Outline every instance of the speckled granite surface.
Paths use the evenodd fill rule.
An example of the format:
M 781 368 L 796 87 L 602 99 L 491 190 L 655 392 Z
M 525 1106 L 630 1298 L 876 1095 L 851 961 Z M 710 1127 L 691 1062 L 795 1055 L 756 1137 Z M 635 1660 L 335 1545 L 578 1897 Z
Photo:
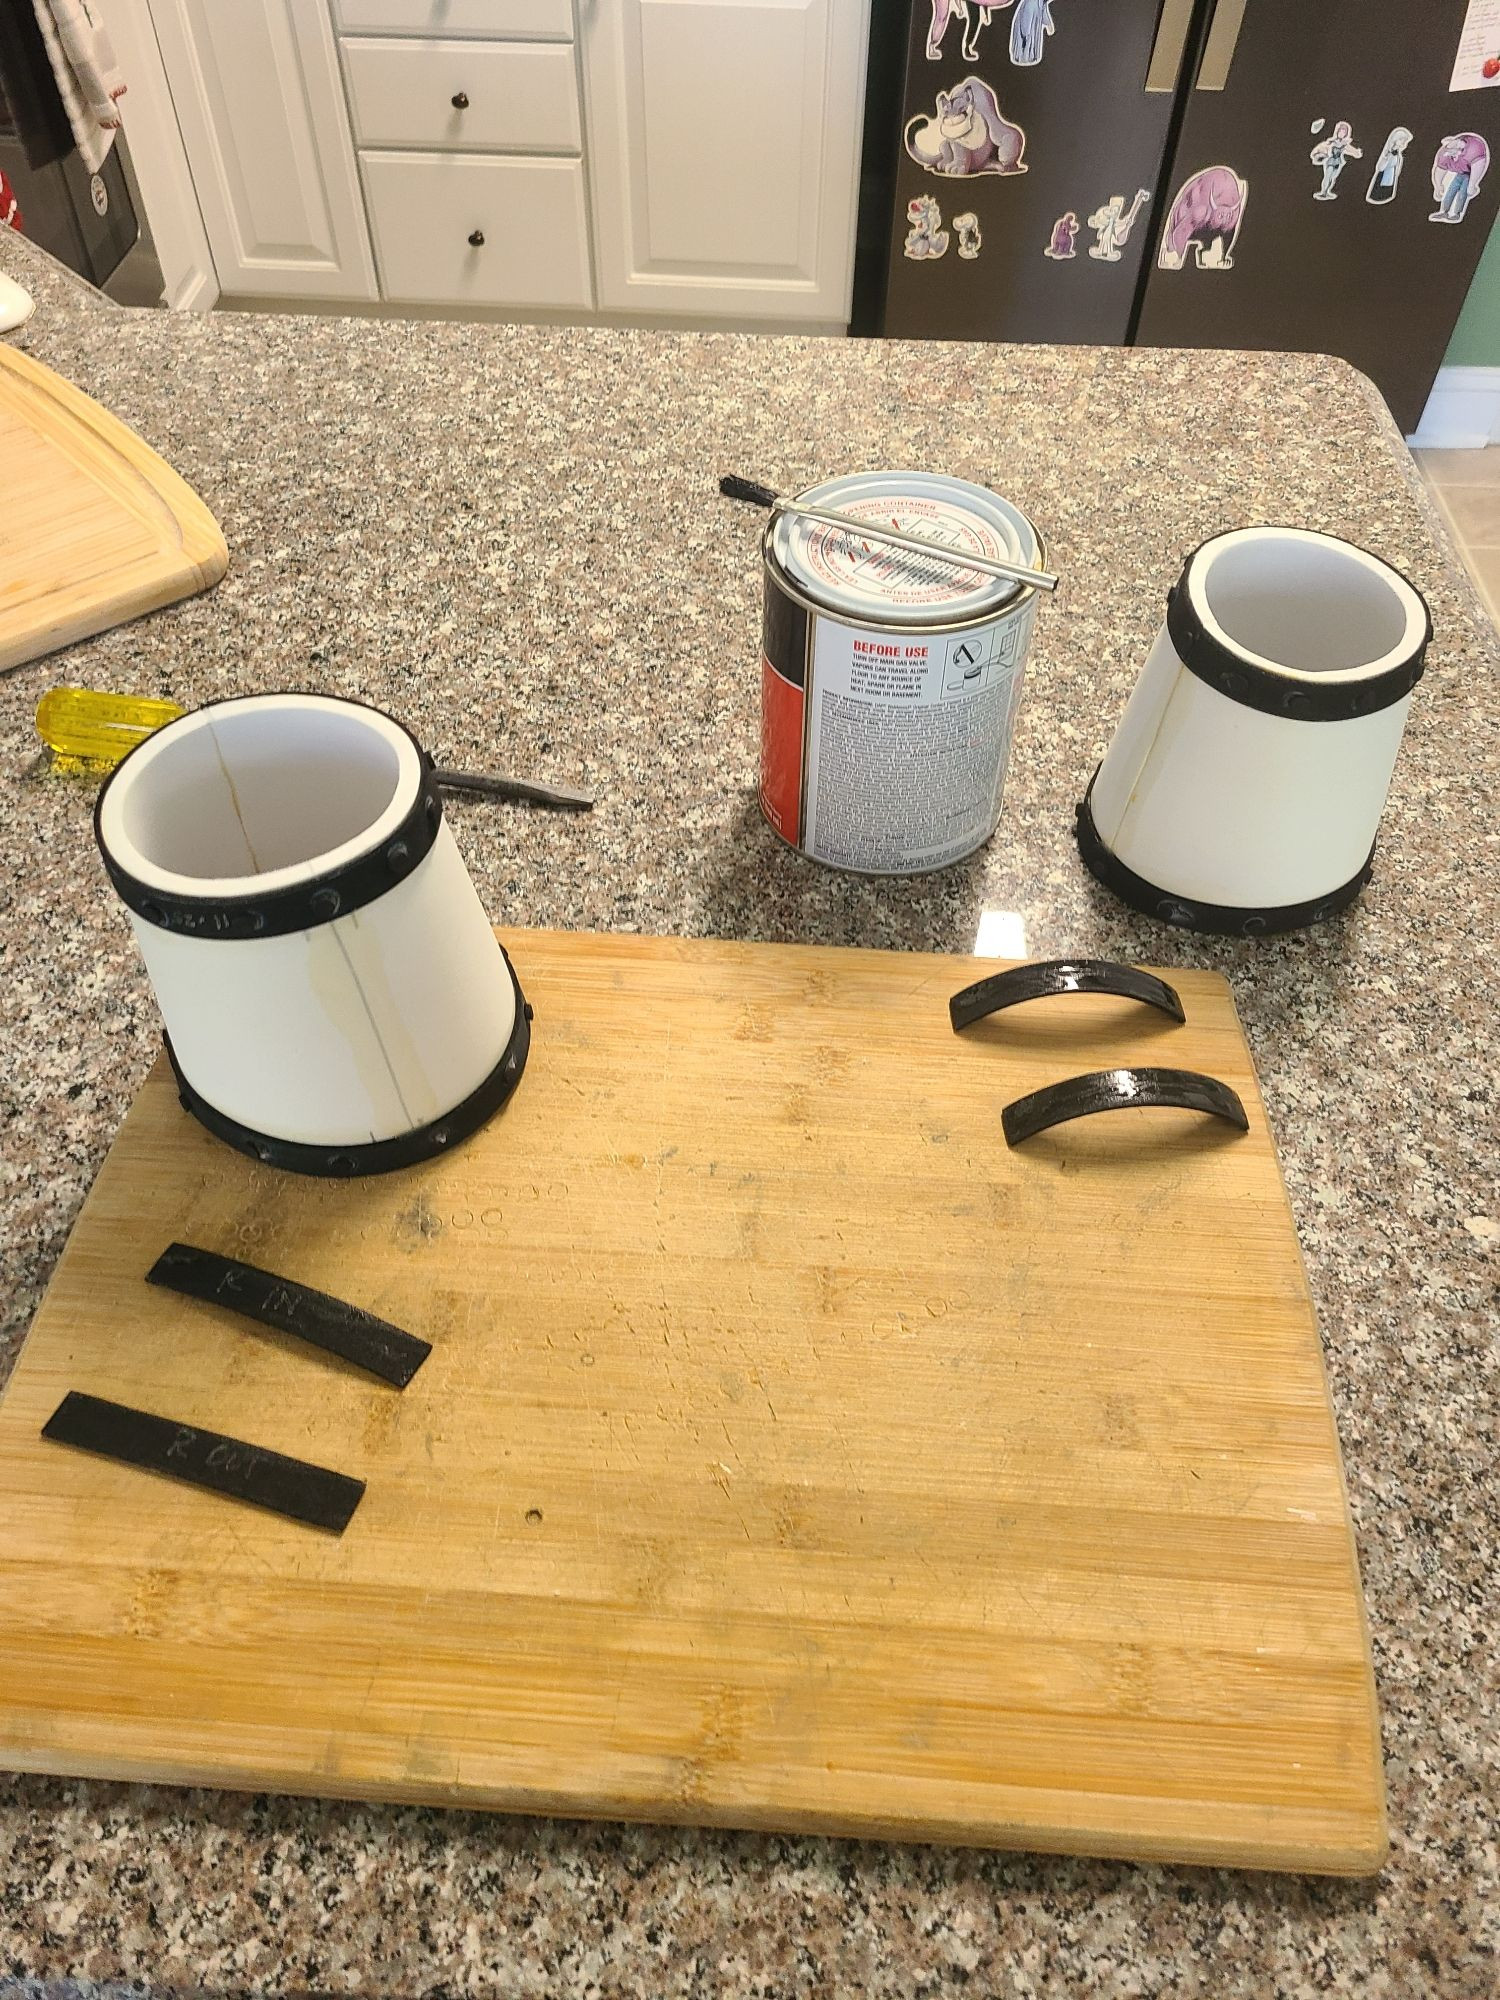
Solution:
M 22 343 L 129 420 L 193 482 L 225 527 L 232 569 L 218 592 L 0 679 L 0 767 L 7 852 L 0 897 L 5 1337 L 13 1353 L 95 1170 L 157 1046 L 154 1008 L 89 837 L 90 790 L 41 769 L 30 724 L 36 697 L 57 680 L 200 700 L 244 689 L 313 685 L 390 706 L 449 761 L 582 779 L 601 801 L 587 821 L 453 800 L 450 815 L 486 905 L 499 922 L 968 950 L 983 909 L 1020 913 L 1031 955 L 1088 951 L 1227 971 L 1257 1055 L 1320 1311 L 1361 1548 L 1384 1719 L 1394 1854 L 1379 1879 L 1349 1883 L 26 1779 L 0 1780 L 0 1978 L 145 1982 L 155 1990 L 672 1995 L 930 1994 L 1428 1997 L 1483 2000 L 1500 1990 L 1500 1886 L 1496 1879 L 1496 1079 L 1500 1066 L 1491 982 L 1499 890 L 1497 646 L 1384 413 L 1345 366 L 1321 359 L 879 344 L 102 311 L 48 278 Z M 1394 783 L 1375 881 L 1353 912 L 1319 932 L 1250 945 L 1178 936 L 1119 907 L 1082 872 L 1071 839 L 1072 805 L 1110 734 L 1184 551 L 1221 526 L 1287 520 L 1348 535 L 1401 563 L 1430 597 L 1438 635 Z M 948 468 L 1008 491 L 1042 523 L 1066 591 L 1041 613 L 1000 834 L 977 860 L 913 884 L 868 883 L 821 872 L 778 846 L 756 816 L 758 521 L 713 496 L 716 473 L 737 467 L 791 487 L 834 469 L 893 462 Z M 34 255 L 0 231 L 0 263 L 28 282 Z

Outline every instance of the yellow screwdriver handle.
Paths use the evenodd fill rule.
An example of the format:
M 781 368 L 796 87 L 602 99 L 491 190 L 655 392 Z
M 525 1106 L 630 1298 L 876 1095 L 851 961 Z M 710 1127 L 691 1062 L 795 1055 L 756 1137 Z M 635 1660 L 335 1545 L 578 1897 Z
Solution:
M 159 728 L 186 712 L 171 701 L 118 695 L 61 686 L 46 693 L 37 706 L 35 722 L 39 736 L 62 762 L 112 769 L 135 745 Z

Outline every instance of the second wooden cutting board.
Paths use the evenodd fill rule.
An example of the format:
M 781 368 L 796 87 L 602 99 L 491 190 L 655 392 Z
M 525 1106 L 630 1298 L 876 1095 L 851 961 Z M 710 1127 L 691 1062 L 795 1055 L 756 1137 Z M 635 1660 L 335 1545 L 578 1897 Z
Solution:
M 0 460 L 5 476 L 5 526 L 0 542 L 0 671 L 211 587 L 227 569 L 227 549 L 215 520 L 186 482 L 119 419 L 54 372 L 13 347 L 0 342 Z

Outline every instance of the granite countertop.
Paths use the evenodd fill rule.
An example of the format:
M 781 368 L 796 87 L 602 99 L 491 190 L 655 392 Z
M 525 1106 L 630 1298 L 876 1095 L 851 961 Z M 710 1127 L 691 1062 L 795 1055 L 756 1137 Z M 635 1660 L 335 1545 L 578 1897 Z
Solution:
M 501 923 L 971 951 L 983 910 L 1018 913 L 1030 956 L 1088 952 L 1227 972 L 1258 1062 L 1318 1305 L 1359 1539 L 1384 1725 L 1393 1855 L 1378 1879 L 1346 1882 L 797 1838 L 551 1821 L 25 1777 L 0 1780 L 0 1978 L 142 1982 L 154 1990 L 912 1996 L 963 1990 L 1016 1995 L 1491 1996 L 1500 1988 L 1495 1540 L 1496 1015 L 1486 969 L 1499 928 L 1497 643 L 1374 391 L 1342 362 L 1293 356 L 935 345 L 106 310 L 3 230 L 0 263 L 40 296 L 20 344 L 120 413 L 188 478 L 223 524 L 232 567 L 217 591 L 0 678 L 7 861 L 0 904 L 4 1036 L 3 1341 L 13 1355 L 103 1154 L 158 1046 L 159 1025 L 122 912 L 107 892 L 90 833 L 91 788 L 45 769 L 31 727 L 37 696 L 58 680 L 198 701 L 246 690 L 310 686 L 369 698 L 402 716 L 444 761 L 579 780 L 600 799 L 588 820 L 453 798 L 447 809 L 487 909 Z M 1393 783 L 1374 882 L 1351 912 L 1317 931 L 1252 943 L 1181 936 L 1120 906 L 1083 872 L 1072 841 L 1072 806 L 1112 731 L 1184 553 L 1210 533 L 1249 521 L 1295 522 L 1351 537 L 1401 565 L 1430 598 L 1437 634 Z M 757 816 L 759 519 L 716 499 L 715 475 L 734 467 L 791 488 L 836 469 L 902 463 L 950 470 L 1001 488 L 1039 521 L 1066 588 L 1041 611 L 999 835 L 972 862 L 905 884 L 826 873 L 779 846 Z

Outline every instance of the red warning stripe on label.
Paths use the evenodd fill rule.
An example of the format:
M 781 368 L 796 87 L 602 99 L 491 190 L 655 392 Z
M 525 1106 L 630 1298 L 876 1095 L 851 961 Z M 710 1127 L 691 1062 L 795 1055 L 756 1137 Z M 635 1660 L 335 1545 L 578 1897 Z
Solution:
M 784 839 L 796 846 L 800 838 L 804 697 L 803 690 L 782 677 L 763 655 L 762 666 L 761 808 L 769 822 Z

